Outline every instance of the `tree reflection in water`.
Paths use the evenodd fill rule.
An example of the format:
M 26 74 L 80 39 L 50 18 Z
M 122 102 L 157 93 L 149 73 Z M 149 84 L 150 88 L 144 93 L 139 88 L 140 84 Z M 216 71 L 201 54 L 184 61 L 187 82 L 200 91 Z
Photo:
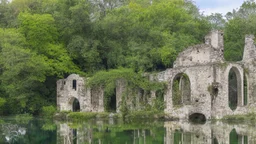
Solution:
M 14 143 L 19 141 L 19 139 L 23 139 L 22 138 L 26 133 L 26 128 L 20 126 L 16 124 L 12 124 L 8 123 L 6 124 L 2 124 L 1 127 L 2 125 L 1 129 L 2 127 L 2 133 L 4 136 L 6 140 L 6 142 L 10 143 Z
M 111 120 L 94 120 L 83 122 L 74 123 L 68 122 L 54 122 L 35 120 L 31 121 L 25 124 L 23 123 L 5 121 L 5 122 L 1 124 L 1 129 L 0 143 L 25 144 L 38 144 L 36 143 L 59 144 L 119 144 L 123 143 L 130 144 L 203 144 L 242 144 L 255 143 L 256 136 L 254 133 L 254 128 L 247 125 L 231 125 L 218 122 L 214 124 L 207 122 L 204 124 L 193 124 L 186 122 L 175 121 L 169 122 L 161 122 L 152 120 L 148 120 L 136 122 L 125 123 L 120 120 L 113 119 Z
M 168 144 L 223 144 L 221 143 L 230 144 L 247 144 L 249 140 L 247 139 L 254 137 L 248 137 L 254 130 L 248 126 L 244 125 L 242 126 L 230 125 L 222 123 L 215 124 L 207 123 L 201 125 L 188 123 L 178 122 L 166 122 L 164 123 L 155 121 L 153 122 L 129 123 L 108 123 L 108 121 L 99 121 L 95 122 L 90 122 L 80 123 L 80 127 L 76 128 L 76 134 L 74 134 L 74 129 L 71 128 L 74 124 L 71 125 L 63 123 L 59 125 L 58 134 L 59 143 L 72 144 L 88 143 L 89 144 L 100 144 L 104 143 L 109 144 L 117 144 L 121 143 L 132 144 L 153 144 L 157 143 Z M 234 126 L 237 130 L 235 138 L 233 132 Z M 67 137 L 69 137 L 70 141 L 67 141 Z

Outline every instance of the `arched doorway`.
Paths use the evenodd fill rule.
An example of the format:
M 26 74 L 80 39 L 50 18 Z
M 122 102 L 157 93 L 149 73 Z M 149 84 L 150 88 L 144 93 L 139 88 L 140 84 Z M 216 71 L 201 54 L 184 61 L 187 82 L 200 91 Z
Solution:
M 172 89 L 172 97 L 173 105 L 176 106 L 184 104 L 190 104 L 191 98 L 191 89 L 189 77 L 185 74 L 183 73 L 179 73 L 181 74 L 177 74 L 173 80 Z
M 106 92 L 105 90 L 104 93 L 104 110 L 108 112 L 116 112 L 116 88 L 111 89 L 113 90 Z
M 78 100 L 79 99 L 74 98 L 73 100 L 72 107 L 72 111 L 75 112 L 79 112 L 80 110 L 80 104 Z
M 236 109 L 238 105 L 242 105 L 242 95 L 241 90 L 242 92 L 242 88 L 241 81 L 242 83 L 241 76 L 238 69 L 234 67 L 232 67 L 229 72 L 228 79 L 228 92 L 229 106 L 231 110 L 235 110 Z

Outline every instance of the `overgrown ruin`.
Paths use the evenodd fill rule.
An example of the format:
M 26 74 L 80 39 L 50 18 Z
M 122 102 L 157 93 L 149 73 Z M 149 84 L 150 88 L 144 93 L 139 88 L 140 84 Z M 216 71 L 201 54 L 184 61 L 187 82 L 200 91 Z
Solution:
M 203 44 L 192 46 L 181 52 L 174 63 L 174 67 L 149 77 L 153 80 L 167 83 L 167 88 L 164 94 L 165 109 L 164 112 L 169 115 L 183 119 L 189 119 L 190 116 L 194 114 L 199 114 L 204 115 L 206 119 L 217 118 L 221 118 L 226 115 L 243 114 L 254 112 L 256 99 L 255 94 L 256 96 L 256 64 L 255 60 L 256 56 L 256 49 L 254 43 L 254 36 L 250 35 L 246 35 L 244 49 L 243 60 L 238 62 L 228 62 L 224 60 L 223 54 L 224 50 L 223 41 L 223 31 L 211 31 L 205 38 L 205 43 Z M 75 74 L 73 74 L 68 77 L 57 81 L 57 106 L 60 111 L 73 111 L 96 112 L 104 112 L 104 87 L 100 86 L 91 88 L 85 87 L 86 79 Z M 152 103 L 152 100 L 156 98 L 156 92 L 152 91 L 148 94 L 146 94 L 151 96 L 146 97 L 144 92 L 140 92 L 139 90 L 134 90 L 136 95 L 125 100 L 125 102 L 129 109 L 137 109 L 141 106 L 137 104 L 142 100 L 150 104 Z M 116 83 L 115 101 L 116 105 L 116 112 L 120 112 L 123 94 L 126 90 L 126 83 L 122 80 L 118 80 Z M 133 99 L 134 103 L 128 99 Z

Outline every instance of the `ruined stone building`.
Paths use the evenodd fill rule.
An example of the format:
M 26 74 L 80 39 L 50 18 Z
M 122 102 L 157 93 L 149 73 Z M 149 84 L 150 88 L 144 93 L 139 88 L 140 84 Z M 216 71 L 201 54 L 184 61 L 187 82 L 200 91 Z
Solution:
M 173 67 L 150 77 L 154 80 L 167 83 L 167 89 L 164 94 L 165 108 L 165 113 L 172 116 L 178 117 L 183 119 L 203 117 L 207 119 L 216 118 L 221 118 L 226 115 L 241 114 L 249 113 L 254 111 L 256 98 L 256 65 L 255 61 L 256 55 L 256 49 L 254 43 L 254 36 L 250 35 L 246 35 L 244 49 L 243 60 L 238 62 L 228 62 L 224 60 L 223 54 L 224 50 L 223 41 L 223 32 L 219 31 L 211 31 L 205 38 L 205 42 L 206 43 L 189 47 L 179 54 L 175 62 Z M 104 111 L 104 104 L 103 100 L 104 96 L 104 88 L 100 86 L 96 88 L 85 88 L 86 79 L 74 74 L 73 74 L 68 77 L 57 81 L 57 105 L 60 110 L 72 110 L 76 112 L 77 108 L 73 106 L 73 103 L 79 103 L 80 111 L 89 111 L 100 112 Z M 124 82 L 118 81 L 116 86 L 116 98 L 115 103 L 116 111 L 119 113 L 122 94 L 125 88 Z M 151 91 L 151 99 L 155 99 L 155 92 Z

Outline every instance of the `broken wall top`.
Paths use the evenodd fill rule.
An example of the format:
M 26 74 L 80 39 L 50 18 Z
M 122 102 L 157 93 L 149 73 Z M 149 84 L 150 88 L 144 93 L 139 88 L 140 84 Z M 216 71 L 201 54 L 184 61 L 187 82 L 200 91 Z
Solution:
M 254 42 L 254 37 L 255 39 L 254 35 L 246 35 L 245 38 L 245 43 L 243 57 L 243 62 L 247 62 L 254 61 L 256 58 L 256 48 Z
M 179 54 L 174 63 L 174 67 L 194 66 L 197 65 L 204 65 L 209 63 L 220 62 L 224 60 L 223 54 L 224 50 L 223 37 L 223 33 L 222 31 L 214 30 L 216 31 L 212 31 L 207 35 L 205 37 L 205 44 L 202 44 L 189 47 Z

